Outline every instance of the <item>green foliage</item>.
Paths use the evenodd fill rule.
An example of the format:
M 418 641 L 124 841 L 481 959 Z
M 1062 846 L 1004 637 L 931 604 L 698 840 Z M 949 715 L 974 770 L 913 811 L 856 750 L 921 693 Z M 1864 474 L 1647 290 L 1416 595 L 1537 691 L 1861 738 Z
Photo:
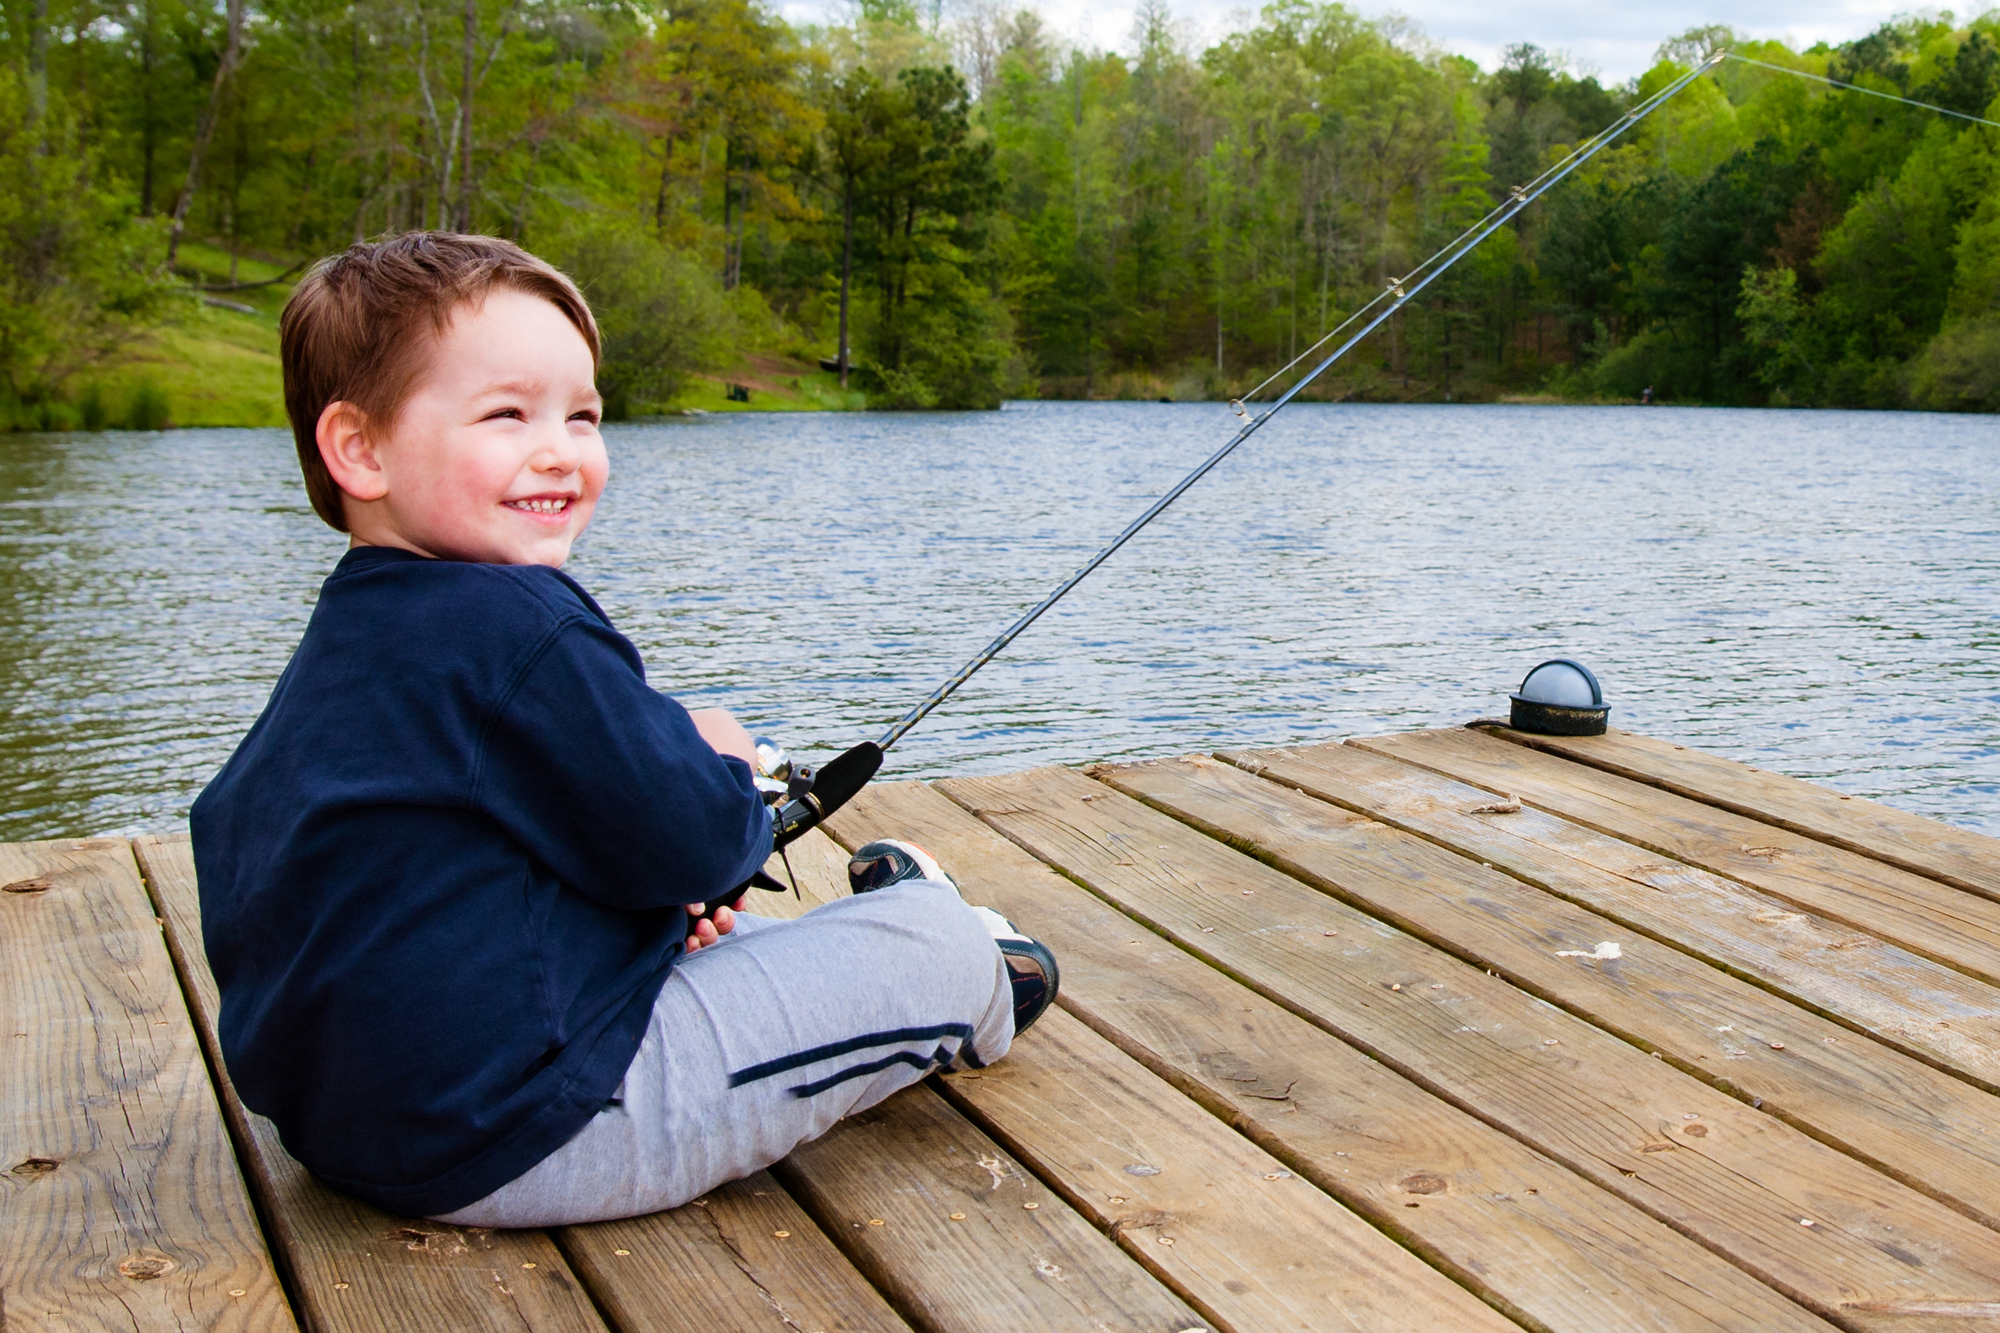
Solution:
M 61 96 L 47 96 L 38 109 L 26 79 L 0 64 L 0 177 L 9 182 L 0 195 L 0 411 L 21 425 L 53 424 L 46 406 L 61 399 L 68 382 L 81 371 L 100 364 L 170 313 L 171 297 L 156 271 L 161 252 L 156 228 L 136 219 L 95 151 L 84 144 L 79 125 Z
M 1202 50 L 1157 0 L 1140 7 L 1131 56 L 1073 47 L 1036 11 L 863 0 L 844 25 L 793 29 L 760 0 L 470 0 L 267 0 L 254 11 L 240 67 L 219 89 L 225 8 L 182 0 L 11 0 L 0 34 L 0 418 L 24 426 L 277 420 L 272 318 L 285 287 L 245 287 L 354 240 L 417 226 L 456 226 L 509 235 L 571 267 L 587 283 L 607 333 L 603 383 L 614 414 L 695 401 L 751 347 L 811 365 L 850 347 L 851 386 L 801 382 L 797 400 L 919 408 L 989 406 L 1014 393 L 1214 397 L 1244 392 L 1373 299 L 1489 207 L 1688 68 L 1704 69 L 1691 88 L 1516 219 L 1348 358 L 1316 395 L 1408 400 L 1545 392 L 1717 402 L 2000 408 L 1988 388 L 2000 303 L 2000 131 L 1709 56 L 1721 50 L 1982 116 L 2000 106 L 2000 15 L 1961 25 L 1943 12 L 1902 17 L 1843 45 L 1800 52 L 1711 24 L 1667 40 L 1644 76 L 1610 88 L 1533 45 L 1513 45 L 1492 73 L 1435 48 L 1401 20 L 1373 20 L 1339 2 L 1276 0 Z M 163 219 L 192 188 L 176 275 L 160 273 Z M 170 278 L 203 285 L 251 313 L 197 306 Z M 199 174 L 188 163 L 210 105 L 216 113 Z
M 598 381 L 608 419 L 619 420 L 674 399 L 694 371 L 716 363 L 732 342 L 736 323 L 716 275 L 685 253 L 663 244 L 642 224 L 594 215 L 552 238 L 544 251 L 579 283 L 598 320 L 602 344 Z
M 1934 338 L 1910 365 L 1907 381 L 1908 396 L 1913 406 L 1936 410 L 1959 411 L 2000 411 L 2000 316 L 1985 315 L 1953 325 Z
M 151 379 L 144 379 L 134 388 L 123 425 L 132 430 L 161 430 L 169 424 L 169 406 L 166 392 Z

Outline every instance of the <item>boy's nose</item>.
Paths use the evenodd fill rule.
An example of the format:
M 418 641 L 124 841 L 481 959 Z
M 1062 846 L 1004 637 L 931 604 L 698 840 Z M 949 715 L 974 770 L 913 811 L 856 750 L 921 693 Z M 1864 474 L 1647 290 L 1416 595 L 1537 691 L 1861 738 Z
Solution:
M 537 449 L 529 461 L 534 470 L 564 475 L 577 470 L 581 466 L 582 452 L 578 442 L 564 425 L 558 425 L 553 432 L 544 433 Z

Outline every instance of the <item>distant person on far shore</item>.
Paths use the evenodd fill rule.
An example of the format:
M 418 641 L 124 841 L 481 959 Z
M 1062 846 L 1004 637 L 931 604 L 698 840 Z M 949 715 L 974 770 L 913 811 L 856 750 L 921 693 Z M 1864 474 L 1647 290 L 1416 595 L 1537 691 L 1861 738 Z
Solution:
M 221 994 L 220 1039 L 227 1070 L 246 1106 L 276 1123 L 287 1151 L 327 1183 L 391 1211 L 475 1227 L 549 1226 L 625 1217 L 676 1206 L 764 1166 L 933 1071 L 995 1062 L 1056 995 L 1054 956 L 990 909 L 968 905 L 936 862 L 912 843 L 867 843 L 848 864 L 852 895 L 787 921 L 704 908 L 744 888 L 773 850 L 773 820 L 756 784 L 753 739 L 725 710 L 690 711 L 648 685 L 640 654 L 562 566 L 589 523 L 610 474 L 596 387 L 599 329 L 570 279 L 509 242 L 481 236 L 415 233 L 355 247 L 319 263 L 298 286 L 280 320 L 285 397 L 308 495 L 320 518 L 350 539 L 263 714 L 191 810 L 206 953 Z
M 1650 405 L 1653 401 L 1653 397 L 1654 391 L 1652 386 L 1648 385 L 1642 392 L 1640 400 L 1642 405 Z

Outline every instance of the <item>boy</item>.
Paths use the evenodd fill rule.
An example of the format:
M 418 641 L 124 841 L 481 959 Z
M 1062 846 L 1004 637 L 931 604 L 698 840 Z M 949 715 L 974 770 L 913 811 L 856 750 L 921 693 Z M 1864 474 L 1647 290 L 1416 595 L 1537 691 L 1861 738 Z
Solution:
M 674 1206 L 754 1169 L 940 1066 L 994 1061 L 1055 995 L 1054 958 L 987 909 L 968 907 L 928 856 L 909 844 L 869 843 L 849 866 L 856 895 L 785 923 L 699 907 L 746 883 L 772 849 L 770 817 L 753 784 L 754 751 L 745 730 L 720 709 L 693 714 L 647 687 L 638 653 L 560 567 L 589 520 L 609 474 L 594 383 L 599 334 L 570 280 L 507 242 L 426 232 L 353 248 L 316 266 L 289 301 L 280 326 L 286 400 L 309 496 L 319 516 L 351 539 L 266 710 L 191 811 L 208 957 L 222 996 L 220 1036 L 227 1067 L 245 1104 L 275 1122 L 290 1153 L 328 1182 L 392 1211 L 478 1226 L 542 1226 L 626 1216 Z

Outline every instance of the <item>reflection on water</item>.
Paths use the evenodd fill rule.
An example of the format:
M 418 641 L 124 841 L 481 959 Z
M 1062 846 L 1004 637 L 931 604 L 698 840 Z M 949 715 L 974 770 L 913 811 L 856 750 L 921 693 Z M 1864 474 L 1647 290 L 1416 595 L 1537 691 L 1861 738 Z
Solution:
M 1080 589 L 891 754 L 891 775 L 965 773 L 1446 724 L 1505 711 L 1504 695 L 1541 656 L 1570 652 L 1593 664 L 1617 707 L 1612 721 L 2000 834 L 2000 445 L 1990 419 L 1909 415 L 1654 409 L 1308 406 L 1290 409 Z M 740 416 L 612 429 L 613 487 L 571 568 L 645 652 L 655 683 L 695 705 L 726 704 L 804 753 L 875 736 L 1224 437 L 1232 418 L 1212 405 L 1019 404 L 998 415 Z M 307 509 L 284 431 L 195 431 L 0 439 L 0 839 L 170 827 L 258 713 L 342 544 Z

